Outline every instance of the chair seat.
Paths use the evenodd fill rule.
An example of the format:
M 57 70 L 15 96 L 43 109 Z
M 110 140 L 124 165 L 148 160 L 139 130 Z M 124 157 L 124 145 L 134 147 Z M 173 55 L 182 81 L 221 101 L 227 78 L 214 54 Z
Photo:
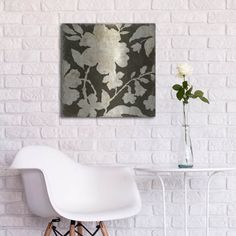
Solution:
M 76 209 L 73 211 L 69 211 L 58 209 L 59 216 L 61 216 L 68 219 L 76 221 L 87 222 L 97 222 L 102 221 L 115 220 L 127 218 L 137 214 L 140 210 L 137 206 L 133 205 L 135 206 L 122 207 L 124 208 L 111 209 L 106 211 L 94 211 L 88 210 L 87 212 L 83 212 L 82 213 L 80 209 Z

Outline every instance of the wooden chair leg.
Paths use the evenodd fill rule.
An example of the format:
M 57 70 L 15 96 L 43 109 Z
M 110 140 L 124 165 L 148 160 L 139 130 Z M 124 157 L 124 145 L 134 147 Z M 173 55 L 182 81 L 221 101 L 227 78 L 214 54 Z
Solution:
M 71 221 L 70 227 L 70 231 L 69 236 L 75 236 L 75 221 Z
M 99 223 L 99 224 L 101 228 L 100 228 L 103 236 L 109 236 L 106 225 L 102 222 Z
M 83 235 L 83 227 L 80 225 L 78 225 L 77 230 L 79 234 L 79 235 Z M 79 223 L 81 223 L 80 221 Z
M 48 225 L 44 234 L 44 236 L 50 236 L 52 231 L 52 224 L 51 221 Z

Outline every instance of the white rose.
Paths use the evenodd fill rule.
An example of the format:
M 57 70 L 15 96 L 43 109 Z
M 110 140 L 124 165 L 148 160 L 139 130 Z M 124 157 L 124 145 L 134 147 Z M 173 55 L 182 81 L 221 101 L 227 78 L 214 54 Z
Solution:
M 186 63 L 182 63 L 184 64 L 179 64 L 177 67 L 178 74 L 177 75 L 177 76 L 182 78 L 188 76 L 190 76 L 192 74 L 193 70 L 192 66 Z

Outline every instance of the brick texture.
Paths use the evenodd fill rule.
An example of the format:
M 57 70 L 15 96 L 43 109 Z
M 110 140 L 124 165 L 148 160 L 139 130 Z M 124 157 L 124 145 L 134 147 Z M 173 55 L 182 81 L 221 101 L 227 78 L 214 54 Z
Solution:
M 171 85 L 179 80 L 175 79 L 176 64 L 186 61 L 193 65 L 195 71 L 190 81 L 197 87 L 205 90 L 210 100 L 210 106 L 194 101 L 190 108 L 191 132 L 196 164 L 236 165 L 236 11 L 236 0 L 0 0 L 0 163 L 6 167 L 19 149 L 26 145 L 43 144 L 58 148 L 82 163 L 88 164 L 142 166 L 176 165 L 178 161 L 177 151 L 181 118 L 181 107 L 171 92 Z M 59 39 L 61 23 L 78 23 L 113 22 L 156 23 L 157 105 L 157 116 L 152 119 L 62 119 L 59 114 L 59 94 L 60 78 L 59 73 L 60 51 Z M 42 236 L 47 220 L 32 216 L 27 206 L 20 177 L 17 173 L 10 172 L 0 174 L 0 236 Z M 137 180 L 143 202 L 142 211 L 134 218 L 108 223 L 112 236 L 163 236 L 162 226 L 161 185 L 155 178 L 138 173 Z M 236 216 L 236 176 L 233 172 L 230 176 L 218 176 L 212 182 L 210 217 L 211 236 L 236 236 Z M 189 180 L 189 216 L 190 236 L 203 236 L 205 232 L 205 193 L 207 176 L 196 174 Z M 167 220 L 169 235 L 183 236 L 183 193 L 183 176 L 165 176 L 167 191 Z

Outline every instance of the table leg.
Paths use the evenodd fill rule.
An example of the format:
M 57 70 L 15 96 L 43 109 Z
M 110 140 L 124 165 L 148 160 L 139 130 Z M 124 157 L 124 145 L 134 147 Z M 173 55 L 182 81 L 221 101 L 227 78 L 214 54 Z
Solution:
M 210 186 L 213 176 L 215 176 L 218 172 L 219 174 L 218 170 L 217 172 L 213 172 L 211 175 L 210 173 L 207 184 L 207 188 L 206 203 L 206 236 L 209 236 L 209 198 L 210 190 Z
M 187 184 L 188 184 L 187 174 L 188 173 L 184 172 L 184 207 L 185 211 L 184 215 L 185 221 L 184 227 L 185 225 L 185 236 L 188 236 L 188 188 Z
M 163 226 L 164 236 L 167 236 L 167 231 L 166 227 L 167 229 L 166 216 L 166 191 L 164 181 L 162 177 L 158 175 L 158 177 L 160 181 L 162 187 L 162 191 L 163 205 Z

